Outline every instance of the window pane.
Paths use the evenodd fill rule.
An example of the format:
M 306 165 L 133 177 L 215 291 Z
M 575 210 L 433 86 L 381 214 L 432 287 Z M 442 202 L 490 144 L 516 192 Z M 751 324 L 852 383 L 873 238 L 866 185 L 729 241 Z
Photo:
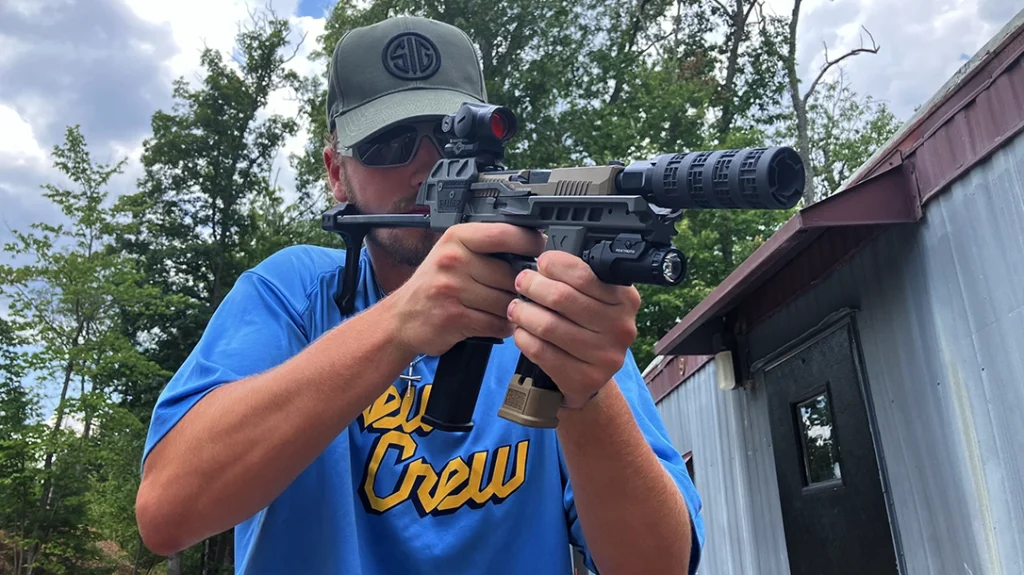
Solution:
M 838 450 L 833 433 L 834 426 L 828 393 L 826 392 L 796 405 L 803 447 L 805 480 L 807 485 L 841 479 L 841 473 Z

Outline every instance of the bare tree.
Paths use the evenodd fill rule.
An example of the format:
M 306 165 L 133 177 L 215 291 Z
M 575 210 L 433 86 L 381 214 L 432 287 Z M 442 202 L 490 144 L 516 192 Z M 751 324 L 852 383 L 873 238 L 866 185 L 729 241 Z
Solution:
M 786 61 L 789 89 L 796 119 L 799 151 L 806 161 L 806 184 L 803 198 L 805 206 L 813 203 L 817 196 L 814 186 L 815 175 L 809 161 L 811 156 L 807 106 L 821 80 L 830 69 L 846 59 L 864 53 L 877 54 L 880 48 L 869 31 L 862 27 L 871 40 L 871 47 L 865 47 L 862 40 L 861 46 L 850 50 L 835 59 L 829 58 L 827 45 L 825 45 L 825 62 L 817 75 L 801 96 L 800 83 L 796 68 L 797 31 L 802 0 L 795 0 L 789 25 L 788 50 Z

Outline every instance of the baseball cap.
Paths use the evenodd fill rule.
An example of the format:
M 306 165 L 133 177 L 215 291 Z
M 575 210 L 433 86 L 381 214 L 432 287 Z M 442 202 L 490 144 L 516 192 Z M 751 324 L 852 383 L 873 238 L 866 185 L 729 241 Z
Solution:
M 454 113 L 466 101 L 486 102 L 486 93 L 481 63 L 469 36 L 457 27 L 431 19 L 413 16 L 398 16 L 367 26 L 353 29 L 344 34 L 335 47 L 330 65 L 327 100 L 327 118 L 329 130 L 336 130 L 339 145 L 349 147 L 397 122 Z

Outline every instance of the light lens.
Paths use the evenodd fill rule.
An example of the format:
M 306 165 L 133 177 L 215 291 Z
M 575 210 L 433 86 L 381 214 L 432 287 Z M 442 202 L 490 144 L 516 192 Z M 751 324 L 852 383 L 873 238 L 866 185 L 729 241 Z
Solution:
M 670 284 L 675 284 L 680 281 L 683 270 L 682 258 L 679 252 L 675 250 L 670 250 L 663 257 L 661 265 L 661 270 L 663 278 Z

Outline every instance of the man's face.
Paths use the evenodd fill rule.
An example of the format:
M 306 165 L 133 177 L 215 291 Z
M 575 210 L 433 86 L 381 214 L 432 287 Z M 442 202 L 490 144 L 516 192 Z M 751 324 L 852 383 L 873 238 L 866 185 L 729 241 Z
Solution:
M 429 137 L 420 135 L 418 149 L 408 162 L 399 166 L 368 166 L 352 155 L 343 155 L 327 146 L 324 151 L 324 160 L 335 200 L 354 204 L 363 214 L 427 213 L 426 207 L 417 206 L 415 202 L 420 186 L 433 166 L 441 157 L 440 151 Z M 441 235 L 428 229 L 416 228 L 376 228 L 368 235 L 367 242 L 379 247 L 398 263 L 407 266 L 419 266 Z M 367 163 L 379 162 L 384 164 L 402 156 L 399 145 L 386 146 L 400 141 L 385 135 L 377 139 L 378 149 L 372 151 L 376 156 L 364 157 Z M 431 130 L 439 122 L 418 122 L 404 126 L 419 125 Z M 406 135 L 403 145 L 416 140 Z M 402 127 L 398 126 L 392 133 L 401 132 Z M 382 154 L 381 149 L 389 150 Z

